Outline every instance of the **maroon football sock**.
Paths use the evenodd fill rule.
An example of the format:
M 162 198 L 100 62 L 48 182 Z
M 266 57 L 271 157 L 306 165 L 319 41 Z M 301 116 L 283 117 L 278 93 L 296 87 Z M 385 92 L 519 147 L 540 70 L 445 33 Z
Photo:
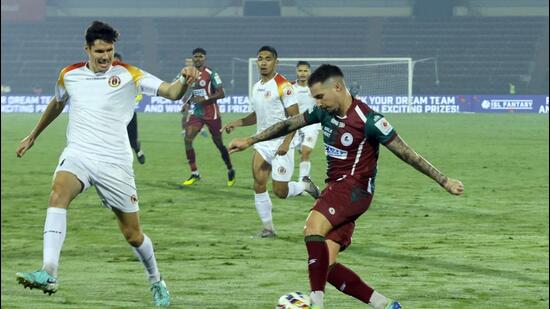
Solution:
M 328 274 L 327 281 L 332 285 L 342 292 L 353 297 L 357 298 L 365 303 L 369 303 L 372 294 L 374 290 L 364 282 L 362 280 L 359 276 L 350 269 L 341 264 L 337 263 L 331 269 Z
M 192 172 L 196 171 L 197 170 L 197 166 L 195 160 L 195 153 L 193 148 L 186 150 L 186 154 L 188 162 L 190 166 Z
M 329 256 L 328 248 L 324 237 L 319 235 L 305 236 L 305 241 L 308 253 L 308 268 L 311 291 L 324 291 L 327 279 Z

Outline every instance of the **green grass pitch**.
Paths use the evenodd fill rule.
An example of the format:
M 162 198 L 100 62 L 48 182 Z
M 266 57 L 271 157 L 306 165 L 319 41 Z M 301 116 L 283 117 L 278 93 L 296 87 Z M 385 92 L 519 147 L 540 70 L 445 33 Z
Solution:
M 375 197 L 369 211 L 358 220 L 352 246 L 340 256 L 340 261 L 353 269 L 382 294 L 399 299 L 406 308 L 548 308 L 548 235 L 549 144 L 548 115 L 503 114 L 432 114 L 393 114 L 386 117 L 412 147 L 448 175 L 464 181 L 466 193 L 459 197 L 451 196 L 432 181 L 382 148 Z M 189 175 L 180 128 L 180 114 L 139 114 L 139 132 L 147 160 L 145 165 L 134 164 L 139 196 L 143 229 L 153 240 L 160 269 L 165 278 L 173 298 L 173 308 L 275 308 L 278 297 L 288 292 L 308 290 L 306 254 L 302 233 L 304 221 L 313 201 L 308 195 L 283 201 L 272 194 L 274 218 L 280 237 L 274 240 L 257 240 L 249 238 L 261 228 L 254 206 L 251 169 L 251 151 L 231 155 L 239 178 L 233 188 L 226 187 L 226 170 L 211 139 L 198 136 L 195 142 L 198 163 L 203 179 L 195 187 L 183 188 L 178 184 Z M 16 284 L 15 271 L 33 271 L 41 266 L 43 226 L 53 169 L 65 144 L 66 115 L 61 116 L 43 134 L 23 159 L 16 159 L 15 152 L 18 142 L 34 127 L 39 114 L 1 114 L 1 221 L 1 308 L 151 308 L 151 298 L 143 268 L 118 230 L 114 216 L 101 206 L 95 190 L 91 188 L 72 203 L 68 217 L 68 232 L 61 255 L 59 291 L 50 297 L 35 290 L 31 291 Z M 330 309 L 365 308 L 363 304 L 327 285 L 326 305 Z M 312 160 L 312 179 L 322 186 L 326 167 L 320 138 Z M 224 137 L 226 145 L 232 137 L 252 134 L 253 126 Z M 225 124 L 240 115 L 223 115 Z

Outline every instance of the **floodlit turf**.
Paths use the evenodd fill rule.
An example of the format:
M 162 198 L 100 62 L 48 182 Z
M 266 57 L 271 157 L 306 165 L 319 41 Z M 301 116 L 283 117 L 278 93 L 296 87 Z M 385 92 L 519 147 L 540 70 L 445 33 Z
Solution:
M 382 150 L 374 201 L 369 211 L 359 219 L 352 246 L 342 254 L 340 261 L 353 269 L 382 294 L 399 299 L 405 308 L 548 308 L 548 191 L 549 187 L 548 156 L 548 116 L 511 114 L 489 115 L 475 114 L 441 115 L 388 115 L 389 120 L 411 146 L 447 174 L 464 181 L 466 192 L 462 197 L 451 196 L 429 179 L 397 159 L 386 149 Z M 280 235 L 278 239 L 257 240 L 249 238 L 261 228 L 254 206 L 251 171 L 251 151 L 231 155 L 238 175 L 233 188 L 226 187 L 226 170 L 217 150 L 209 138 L 198 136 L 195 145 L 202 180 L 192 187 L 183 188 L 178 185 L 189 176 L 181 133 L 179 114 L 139 114 L 139 132 L 147 161 L 144 166 L 134 163 L 144 231 L 153 239 L 159 265 L 172 295 L 174 308 L 275 308 L 278 297 L 287 292 L 308 290 L 305 248 L 301 229 L 313 200 L 307 195 L 283 201 L 272 195 L 275 223 Z M 1 308 L 146 308 L 151 306 L 151 297 L 142 266 L 119 232 L 113 215 L 102 207 L 93 187 L 77 198 L 71 206 L 68 217 L 68 231 L 61 257 L 59 292 L 49 297 L 36 290 L 31 291 L 16 284 L 15 272 L 39 269 L 42 258 L 42 233 L 52 173 L 65 143 L 66 115 L 62 116 L 48 128 L 24 158 L 16 159 L 15 150 L 18 143 L 33 127 L 39 115 L 2 114 L 1 201 L 1 272 Z M 325 304 L 330 309 L 362 308 L 366 306 L 328 286 Z M 322 186 L 325 166 L 320 138 L 312 160 L 312 179 Z M 253 132 L 251 127 L 239 129 L 224 141 Z M 224 123 L 238 116 L 226 115 Z

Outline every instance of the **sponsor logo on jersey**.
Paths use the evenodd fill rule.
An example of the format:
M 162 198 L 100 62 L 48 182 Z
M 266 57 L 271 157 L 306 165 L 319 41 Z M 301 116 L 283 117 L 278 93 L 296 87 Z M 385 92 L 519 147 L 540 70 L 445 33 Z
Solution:
M 264 95 L 266 97 L 264 98 L 269 98 L 271 95 L 271 91 L 267 90 Z
M 121 83 L 121 81 L 119 77 L 115 75 L 114 75 L 110 77 L 108 81 L 109 86 L 114 87 L 118 87 Z
M 222 83 L 221 79 L 217 73 L 214 75 L 214 79 L 215 81 L 218 85 Z
M 206 81 L 204 80 L 200 80 L 199 84 L 202 88 L 203 87 L 206 85 Z
M 333 146 L 325 144 L 326 155 L 333 158 L 345 160 L 347 157 L 348 152 L 344 150 L 339 149 Z
M 350 146 L 353 142 L 353 137 L 351 133 L 347 132 L 341 136 L 341 141 L 342 145 L 346 146 Z
M 387 135 L 393 130 L 393 127 L 384 119 L 386 118 L 382 118 L 375 122 L 375 125 L 379 130 L 382 134 Z
M 281 165 L 278 169 L 278 173 L 281 175 L 285 175 L 286 173 L 286 168 L 282 166 Z
M 336 211 L 335 210 L 333 207 L 330 207 L 328 210 L 331 215 L 334 215 Z

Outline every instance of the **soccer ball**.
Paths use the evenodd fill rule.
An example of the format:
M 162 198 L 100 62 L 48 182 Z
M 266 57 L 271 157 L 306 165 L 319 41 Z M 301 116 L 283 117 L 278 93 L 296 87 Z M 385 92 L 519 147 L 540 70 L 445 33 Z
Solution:
M 310 307 L 311 301 L 309 296 L 304 294 L 300 292 L 294 292 L 283 295 L 279 298 L 278 303 L 276 309 L 309 309 Z

